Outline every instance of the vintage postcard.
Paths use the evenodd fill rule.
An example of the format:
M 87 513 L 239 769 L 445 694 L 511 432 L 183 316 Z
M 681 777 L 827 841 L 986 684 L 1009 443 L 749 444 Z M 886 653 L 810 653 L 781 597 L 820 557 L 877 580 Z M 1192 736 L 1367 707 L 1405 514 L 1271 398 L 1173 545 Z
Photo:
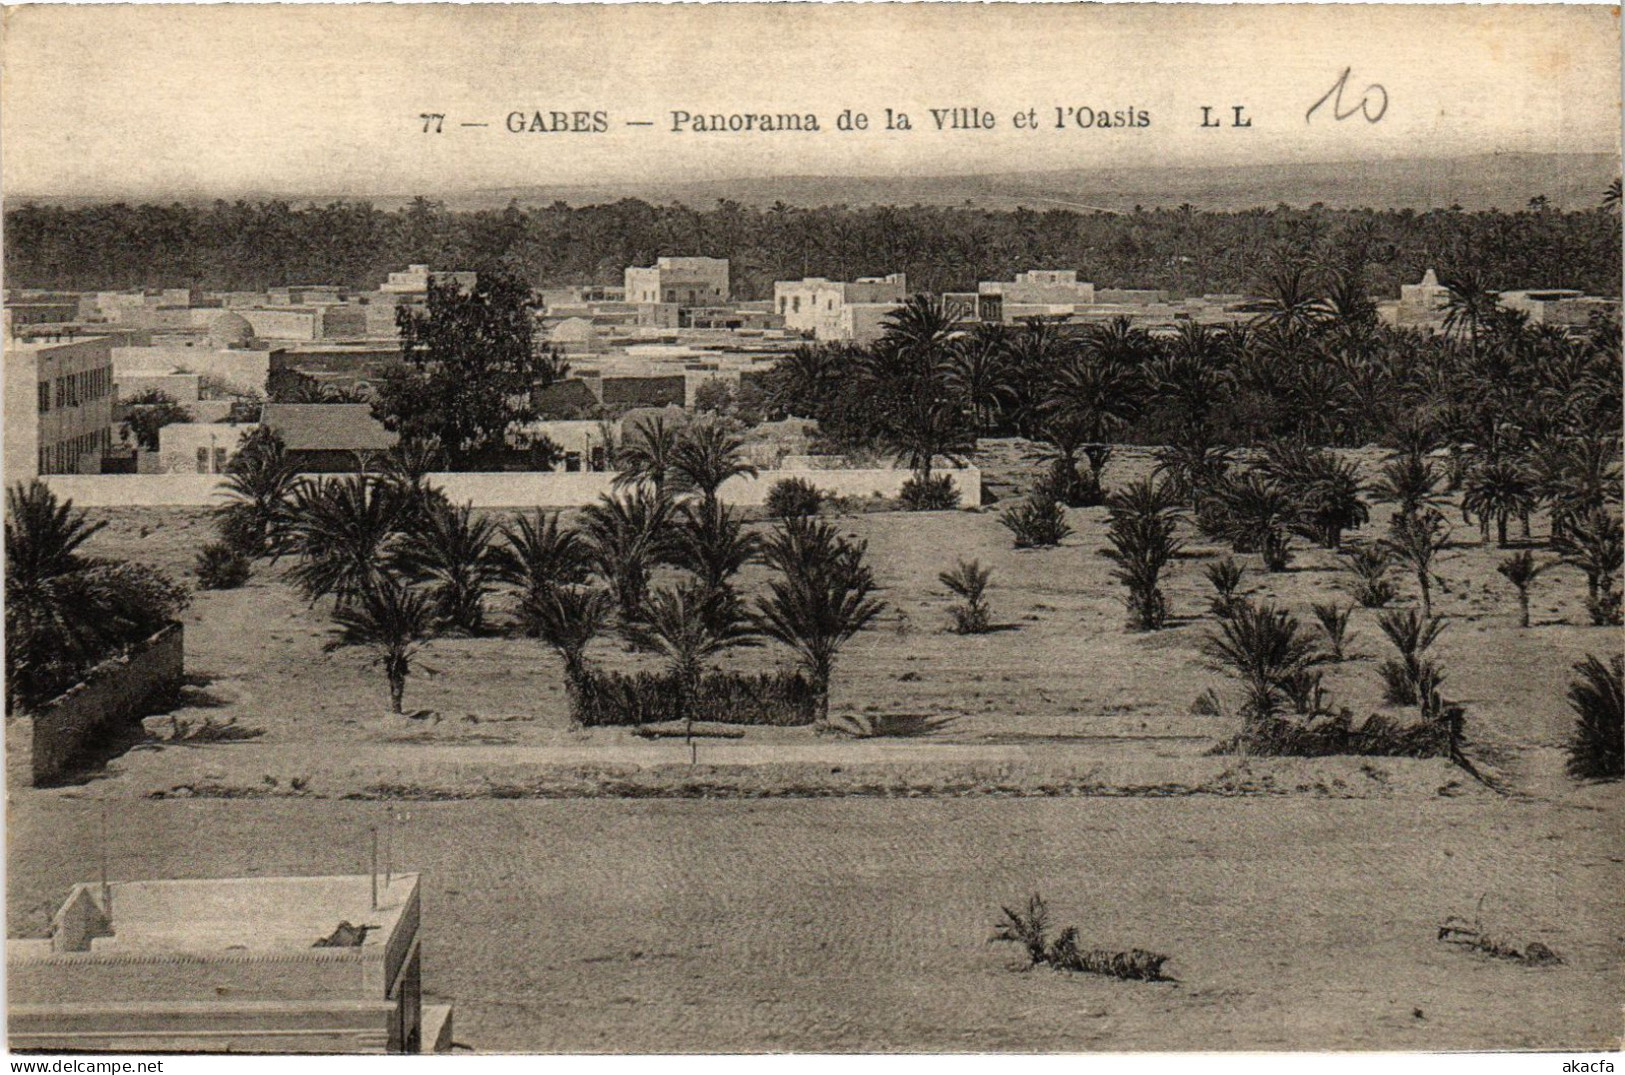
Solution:
M 1588 5 L 770 4 L 19 6 L 3 12 L 6 1042 L 13 1053 L 906 1053 L 1563 1052 L 1584 1071 L 1612 1071 L 1625 995 L 1621 580 L 1621 39 L 1618 7 Z

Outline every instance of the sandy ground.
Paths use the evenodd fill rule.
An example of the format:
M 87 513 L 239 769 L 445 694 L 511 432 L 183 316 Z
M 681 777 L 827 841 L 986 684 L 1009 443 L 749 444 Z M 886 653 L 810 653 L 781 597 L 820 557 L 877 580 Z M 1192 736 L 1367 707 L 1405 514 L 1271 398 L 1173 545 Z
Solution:
M 107 850 L 111 877 L 365 872 L 367 829 L 395 811 L 393 865 L 425 872 L 425 987 L 457 1002 L 457 1039 L 475 1049 L 498 1051 L 984 1050 L 1591 1049 L 1619 1047 L 1625 940 L 1618 894 L 1625 872 L 1617 789 L 1592 788 L 1560 804 L 1491 798 L 1373 801 L 1286 799 L 870 800 L 727 802 L 544 801 L 386 804 L 324 801 L 134 802 L 118 805 Z M 96 875 L 98 806 L 54 797 L 12 812 L 8 901 L 11 933 L 37 933 L 69 883 Z M 1011 969 L 1015 951 L 986 943 L 1000 905 L 1043 893 L 1058 924 L 1078 924 L 1086 944 L 1167 952 L 1177 983 L 1143 983 Z M 1446 914 L 1472 914 L 1482 896 L 1485 925 L 1525 943 L 1539 939 L 1565 958 L 1562 966 L 1531 968 L 1439 943 L 1435 930 Z
M 1224 551 L 1193 536 L 1184 556 L 1169 571 L 1165 587 L 1175 624 L 1149 635 L 1126 633 L 1120 592 L 1102 555 L 1105 509 L 1072 510 L 1073 535 L 1057 550 L 1016 551 L 994 507 L 983 510 L 924 514 L 881 513 L 839 517 L 842 532 L 864 539 L 890 611 L 843 652 L 834 680 L 833 709 L 881 719 L 920 742 L 975 744 L 1100 744 L 1100 737 L 1144 736 L 1152 754 L 1197 754 L 1231 730 L 1226 719 L 1190 715 L 1192 700 L 1212 686 L 1233 706 L 1238 692 L 1199 652 L 1212 624 L 1201 566 Z M 407 706 L 418 719 L 388 716 L 382 675 L 362 650 L 323 651 L 329 625 L 322 605 L 312 609 L 280 581 L 280 569 L 262 566 L 243 590 L 199 593 L 186 615 L 189 686 L 179 718 L 192 723 L 233 721 L 260 734 L 259 746 L 299 749 L 332 744 L 324 756 L 348 760 L 380 747 L 616 746 L 624 731 L 571 731 L 558 660 L 540 643 L 516 637 L 448 638 L 432 642 L 408 685 Z M 1517 628 L 1515 595 L 1493 566 L 1508 553 L 1486 545 L 1453 514 L 1457 544 L 1440 556 L 1435 606 L 1452 621 L 1434 651 L 1446 670 L 1445 693 L 1468 708 L 1468 733 L 1480 755 L 1514 782 L 1537 788 L 1558 779 L 1558 753 L 1573 723 L 1564 695 L 1576 659 L 1619 649 L 1619 632 L 1586 625 L 1583 578 L 1571 568 L 1553 570 L 1536 581 L 1533 628 Z M 95 553 L 149 562 L 184 575 L 209 531 L 206 511 L 98 511 L 111 525 L 91 543 Z M 1290 572 L 1268 576 L 1250 556 L 1244 591 L 1285 604 L 1311 625 L 1311 601 L 1348 602 L 1349 577 L 1334 554 L 1300 544 Z M 1389 648 L 1371 610 L 1355 609 L 1350 626 L 1350 659 L 1325 671 L 1333 700 L 1365 715 L 1381 705 L 1378 664 Z M 958 558 L 977 559 L 994 570 L 990 597 L 998 630 L 979 637 L 947 632 L 949 598 L 935 577 Z M 1033 471 L 1016 442 L 992 442 L 983 455 L 992 493 L 1008 500 Z M 788 659 L 783 647 L 770 645 L 726 657 L 725 665 L 763 669 Z M 648 662 L 615 640 L 594 645 L 591 656 L 613 668 Z M 1145 472 L 1145 454 L 1123 449 L 1108 469 L 1109 484 Z M 751 730 L 750 740 L 766 744 L 808 743 L 811 731 Z M 165 748 L 118 759 L 114 776 L 154 765 Z M 747 592 L 759 588 L 766 572 L 758 566 L 741 578 Z M 144 794 L 189 759 L 137 783 Z M 1414 602 L 1414 581 L 1396 577 L 1401 603 Z M 505 623 L 507 596 L 492 599 L 492 621 Z M 257 776 L 313 778 L 282 765 Z M 1387 520 L 1382 508 L 1362 536 L 1374 537 Z
M 843 532 L 865 539 L 891 611 L 841 655 L 833 708 L 881 721 L 898 734 L 854 743 L 799 729 L 750 729 L 743 740 L 706 741 L 694 766 L 680 741 L 642 742 L 622 730 L 570 730 L 557 660 L 537 642 L 501 636 L 436 640 L 407 687 L 408 717 L 385 714 L 383 676 L 357 651 L 324 652 L 327 621 L 263 566 L 242 590 L 200 594 L 186 616 L 189 683 L 177 719 L 250 728 L 251 741 L 140 745 L 62 787 L 10 793 L 7 928 L 36 935 L 70 883 L 96 876 L 103 812 L 111 818 L 107 854 L 115 878 L 340 872 L 364 869 L 367 828 L 395 812 L 396 865 L 426 871 L 426 982 L 458 1003 L 458 1038 L 481 1050 L 597 1051 L 1617 1048 L 1625 945 L 1621 786 L 1578 786 L 1561 775 L 1571 663 L 1620 649 L 1620 632 L 1587 626 L 1579 573 L 1557 569 L 1536 582 L 1533 629 L 1517 628 L 1515 595 L 1493 568 L 1503 556 L 1451 513 L 1458 541 L 1439 561 L 1446 694 L 1466 705 L 1471 751 L 1503 781 L 1497 793 L 1444 762 L 1346 758 L 1237 761 L 1207 753 L 1232 727 L 1225 718 L 1191 715 L 1191 700 L 1211 686 L 1234 705 L 1235 688 L 1200 658 L 1208 594 L 1200 566 L 1223 551 L 1194 539 L 1165 584 L 1175 625 L 1155 634 L 1127 634 L 1119 591 L 1102 556 L 1104 509 L 1072 511 L 1073 534 L 1059 550 L 1016 552 L 993 507 L 968 512 L 840 516 Z M 1146 984 L 1008 970 L 1015 953 L 984 943 L 999 907 L 1039 891 L 1088 944 L 1164 950 L 1179 983 Z M 187 573 L 209 527 L 206 512 L 117 510 L 91 550 Z M 1300 546 L 1291 572 L 1265 576 L 1250 556 L 1246 590 L 1308 614 L 1311 600 L 1349 599 L 1333 554 Z M 994 633 L 968 639 L 946 632 L 948 599 L 935 578 L 959 556 L 993 566 Z M 1472 914 L 1482 896 L 1486 926 L 1520 943 L 1538 939 L 1564 956 L 1563 966 L 1530 969 L 1437 942 L 1445 915 Z M 1369 610 L 1355 610 L 1351 660 L 1327 670 L 1334 698 L 1362 714 L 1380 704 L 1377 664 L 1387 647 Z M 992 495 L 1008 499 L 1032 473 L 1008 442 L 982 453 Z M 1124 451 L 1108 471 L 1108 484 L 1144 472 L 1145 457 Z M 728 659 L 741 667 L 768 667 L 786 654 L 770 646 Z M 591 656 L 617 668 L 642 660 L 607 640 Z

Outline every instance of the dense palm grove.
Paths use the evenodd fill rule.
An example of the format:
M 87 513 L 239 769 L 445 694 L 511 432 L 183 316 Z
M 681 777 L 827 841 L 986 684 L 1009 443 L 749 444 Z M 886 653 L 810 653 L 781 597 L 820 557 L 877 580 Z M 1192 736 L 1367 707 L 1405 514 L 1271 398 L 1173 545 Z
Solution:
M 625 266 L 651 263 L 658 254 L 703 254 L 730 259 L 736 297 L 768 298 L 774 281 L 818 274 L 835 280 L 904 270 L 915 287 L 931 292 L 966 289 L 1037 266 L 1067 266 L 1103 286 L 1165 289 L 1181 295 L 1248 292 L 1258 285 L 1258 269 L 1284 251 L 1335 266 L 1358 253 L 1371 291 L 1391 296 L 1430 267 L 1450 275 L 1474 265 L 1488 287 L 1499 288 L 1565 287 L 1618 295 L 1621 270 L 1618 218 L 1609 208 L 1559 212 L 1536 197 L 1524 211 L 1265 209 L 1220 213 L 1180 206 L 1123 214 L 923 207 L 753 207 L 725 201 L 705 210 L 626 199 L 611 204 L 455 212 L 423 197 L 394 212 L 361 201 L 299 206 L 282 201 L 155 205 L 106 204 L 72 208 L 27 204 L 6 210 L 5 272 L 9 287 L 78 289 L 165 286 L 260 290 L 298 280 L 366 289 L 407 262 L 488 271 L 502 268 L 539 284 L 620 283 Z

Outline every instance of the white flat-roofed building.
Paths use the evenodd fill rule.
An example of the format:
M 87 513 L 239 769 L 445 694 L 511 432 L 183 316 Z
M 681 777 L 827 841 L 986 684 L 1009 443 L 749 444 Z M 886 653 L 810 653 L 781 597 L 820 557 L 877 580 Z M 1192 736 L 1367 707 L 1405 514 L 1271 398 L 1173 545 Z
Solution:
M 8 1038 L 11 1049 L 113 1052 L 407 1053 L 450 1047 L 450 1005 L 425 1005 L 422 999 L 419 878 L 412 874 L 145 881 L 76 885 L 53 919 L 50 937 L 7 941 Z
M 726 302 L 730 296 L 729 262 L 725 259 L 705 257 L 662 257 L 658 258 L 655 265 L 646 267 L 628 267 L 625 271 L 624 301 L 635 304 L 675 303 L 680 306 L 705 306 Z
M 810 334 L 819 341 L 873 342 L 863 338 L 873 320 L 872 308 L 880 307 L 889 311 L 907 300 L 907 279 L 905 273 L 894 273 L 883 277 L 869 277 L 847 282 L 815 278 L 775 282 L 773 310 L 782 319 L 786 330 Z M 853 307 L 865 308 L 854 313 Z

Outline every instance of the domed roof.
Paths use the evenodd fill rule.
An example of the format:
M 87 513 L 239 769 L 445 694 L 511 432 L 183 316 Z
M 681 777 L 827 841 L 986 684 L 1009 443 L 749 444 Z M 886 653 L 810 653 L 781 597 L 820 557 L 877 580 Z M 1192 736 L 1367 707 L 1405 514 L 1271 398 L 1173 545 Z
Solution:
M 241 347 L 250 344 L 255 338 L 255 332 L 249 321 L 241 315 L 233 312 L 224 312 L 210 321 L 208 333 L 211 344 L 219 348 Z

